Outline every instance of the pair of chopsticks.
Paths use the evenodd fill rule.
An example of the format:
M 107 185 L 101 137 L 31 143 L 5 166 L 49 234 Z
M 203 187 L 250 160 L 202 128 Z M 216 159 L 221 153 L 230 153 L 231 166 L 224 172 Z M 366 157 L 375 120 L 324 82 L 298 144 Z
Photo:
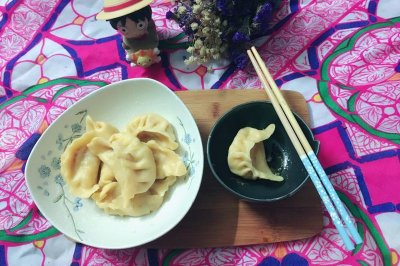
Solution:
M 297 122 L 274 80 L 256 49 L 252 46 L 251 50 L 247 50 L 250 59 L 276 112 L 297 152 L 325 206 L 328 211 L 335 226 L 344 243 L 347 250 L 353 250 L 355 247 L 348 234 L 341 220 L 342 219 L 355 243 L 358 244 L 362 243 L 362 239 L 358 233 L 348 214 L 320 163 Z

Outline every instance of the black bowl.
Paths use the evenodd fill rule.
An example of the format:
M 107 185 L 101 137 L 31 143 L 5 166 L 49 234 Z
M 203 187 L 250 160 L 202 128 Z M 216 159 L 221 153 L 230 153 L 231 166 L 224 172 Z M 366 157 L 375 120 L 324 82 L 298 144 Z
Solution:
M 211 130 L 208 140 L 207 147 L 207 158 L 211 169 L 216 179 L 229 191 L 245 200 L 260 202 L 269 202 L 279 200 L 291 196 L 301 188 L 306 182 L 309 177 L 297 153 L 275 111 L 271 103 L 263 101 L 264 102 L 250 102 L 236 106 L 218 119 Z M 273 172 L 284 177 L 284 181 L 278 182 L 256 179 L 258 180 L 248 180 L 234 174 L 230 171 L 227 160 L 229 147 L 237 133 L 242 127 L 251 127 L 259 129 L 263 129 L 273 122 L 276 126 L 275 130 L 271 137 L 264 142 L 268 164 Z M 294 113 L 295 117 L 316 155 L 319 149 L 319 142 L 314 140 L 312 132 L 305 123 L 298 115 Z

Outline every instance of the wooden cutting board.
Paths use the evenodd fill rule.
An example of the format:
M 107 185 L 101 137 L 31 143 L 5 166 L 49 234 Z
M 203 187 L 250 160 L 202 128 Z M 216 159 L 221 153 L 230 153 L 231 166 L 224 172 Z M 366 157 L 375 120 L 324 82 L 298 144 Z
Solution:
M 314 236 L 322 230 L 322 210 L 319 196 L 310 181 L 292 197 L 284 200 L 272 203 L 252 203 L 240 200 L 222 187 L 213 176 L 209 168 L 205 153 L 205 166 L 203 178 L 199 193 L 190 211 L 177 226 L 161 238 L 146 245 L 146 247 L 161 248 L 190 248 L 234 246 L 277 242 L 302 239 Z M 257 100 L 268 100 L 265 91 L 256 89 L 246 90 L 237 90 L 182 91 L 177 93 L 192 113 L 197 123 L 202 136 L 204 151 L 206 151 L 207 138 L 211 128 L 216 120 L 228 110 L 241 103 Z M 300 93 L 292 91 L 282 91 L 291 109 L 303 118 L 306 123 L 310 124 L 309 112 L 304 98 Z

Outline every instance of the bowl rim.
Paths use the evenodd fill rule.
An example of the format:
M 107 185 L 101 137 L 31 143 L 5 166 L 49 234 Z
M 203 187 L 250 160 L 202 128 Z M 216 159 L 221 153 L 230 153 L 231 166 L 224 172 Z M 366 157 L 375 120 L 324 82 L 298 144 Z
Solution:
M 217 126 L 217 124 L 227 117 L 232 112 L 247 105 L 258 104 L 267 104 L 272 105 L 272 102 L 269 100 L 254 100 L 239 104 L 233 107 L 227 111 L 216 120 L 211 128 L 207 141 L 206 151 L 207 151 L 206 157 L 211 171 L 215 179 L 217 179 L 220 184 L 229 191 L 231 192 L 241 199 L 246 201 L 262 203 L 269 202 L 273 202 L 281 200 L 292 196 L 298 192 L 304 185 L 310 177 L 308 174 L 299 185 L 293 190 L 289 193 L 282 196 L 268 199 L 263 199 L 246 196 L 240 193 L 233 189 L 224 182 L 217 173 L 212 164 L 210 157 L 210 141 Z M 294 115 L 296 119 L 298 119 L 306 126 L 307 130 L 310 134 L 316 143 L 316 147 L 315 154 L 317 155 L 319 151 L 319 141 L 315 140 L 314 135 L 311 129 L 303 119 L 295 111 L 291 110 Z
M 155 85 L 167 91 L 174 98 L 181 102 L 184 107 L 187 111 L 187 113 L 196 126 L 195 134 L 201 139 L 200 130 L 192 113 L 183 100 L 180 99 L 175 92 L 171 90 L 168 86 L 152 78 L 131 78 L 114 82 L 103 86 L 89 93 L 72 104 L 66 109 L 55 119 L 48 126 L 37 141 L 32 149 L 26 162 L 25 169 L 24 179 L 33 202 L 46 220 L 48 220 L 51 225 L 64 235 L 77 243 L 81 243 L 87 245 L 98 248 L 111 249 L 122 249 L 138 247 L 145 245 L 162 237 L 176 227 L 184 218 L 188 214 L 199 194 L 201 185 L 203 180 L 204 170 L 204 153 L 199 154 L 199 164 L 196 170 L 200 173 L 198 178 L 198 185 L 193 192 L 193 198 L 184 209 L 184 210 L 176 216 L 175 222 L 171 223 L 171 225 L 143 241 L 139 244 L 122 244 L 106 246 L 108 245 L 95 245 L 87 241 L 79 240 L 76 236 L 65 233 L 65 229 L 61 230 L 59 224 L 54 225 L 53 218 L 47 218 L 48 211 L 43 211 L 44 207 L 41 202 L 38 205 L 37 195 L 31 191 L 31 180 L 27 175 L 27 169 L 32 167 L 32 163 L 31 156 L 38 147 L 38 145 L 41 141 L 42 138 L 46 136 L 46 132 L 51 126 L 56 124 L 58 121 L 62 120 L 68 110 L 69 109 L 79 104 L 82 100 L 86 100 L 111 88 L 126 83 L 128 84 L 134 82 L 147 82 L 151 85 Z M 201 140 L 199 141 L 200 148 L 204 152 L 204 146 Z M 129 218 L 132 216 L 126 216 Z

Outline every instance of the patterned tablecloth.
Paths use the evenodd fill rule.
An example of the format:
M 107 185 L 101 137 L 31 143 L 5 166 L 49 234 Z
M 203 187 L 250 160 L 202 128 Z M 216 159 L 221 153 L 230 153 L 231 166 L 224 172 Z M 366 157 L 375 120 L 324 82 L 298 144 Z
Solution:
M 328 215 L 324 211 L 324 227 L 321 233 L 313 238 L 284 243 L 236 247 L 178 250 L 161 250 L 137 248 L 113 251 L 94 248 L 74 243 L 61 234 L 37 211 L 27 188 L 24 175 L 24 166 L 33 145 L 52 121 L 74 102 L 106 84 L 128 78 L 149 77 L 159 80 L 174 90 L 198 90 L 261 87 L 251 68 L 238 72 L 227 62 L 221 61 L 199 66 L 186 66 L 183 62 L 186 56 L 179 27 L 174 23 L 165 19 L 165 14 L 171 7 L 170 3 L 160 0 L 153 3 L 153 16 L 162 40 L 162 62 L 149 69 L 133 68 L 125 61 L 120 38 L 107 22 L 95 21 L 95 15 L 102 7 L 102 0 L 64 0 L 0 0 L 0 244 L 0 265 L 281 265 L 399 265 L 400 249 L 400 70 L 400 2 L 396 0 L 282 0 L 274 18 L 273 27 L 269 34 L 260 41 L 260 51 L 281 89 L 296 90 L 304 95 L 311 111 L 313 132 L 321 144 L 319 157 L 330 178 L 356 222 L 364 242 L 352 252 L 346 251 Z

